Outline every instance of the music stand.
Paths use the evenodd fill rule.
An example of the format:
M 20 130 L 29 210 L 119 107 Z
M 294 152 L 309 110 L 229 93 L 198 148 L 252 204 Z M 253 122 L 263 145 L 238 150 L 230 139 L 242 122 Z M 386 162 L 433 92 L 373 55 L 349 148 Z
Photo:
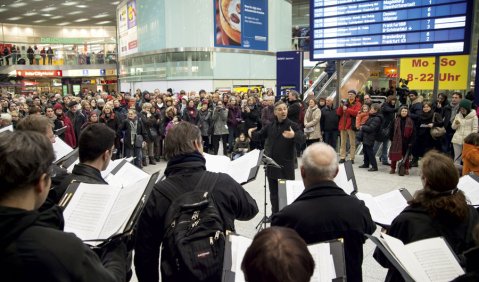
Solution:
M 259 233 L 260 231 L 267 228 L 267 223 L 270 223 L 270 219 L 267 215 L 267 189 L 266 185 L 267 181 L 267 168 L 268 166 L 272 167 L 281 168 L 281 166 L 277 164 L 274 160 L 267 156 L 263 154 L 262 158 L 261 159 L 261 164 L 263 165 L 264 175 L 264 214 L 262 218 L 255 228 L 256 229 L 257 229 Z

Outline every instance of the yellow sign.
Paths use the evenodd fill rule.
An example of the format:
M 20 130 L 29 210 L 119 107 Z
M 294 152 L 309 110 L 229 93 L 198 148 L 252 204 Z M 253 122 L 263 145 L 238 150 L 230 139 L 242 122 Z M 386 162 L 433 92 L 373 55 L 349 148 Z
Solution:
M 412 90 L 434 90 L 435 57 L 425 57 L 423 58 L 404 58 L 400 60 L 400 78 L 407 79 L 409 82 L 408 87 Z M 440 65 L 439 86 L 439 90 L 467 90 L 467 75 L 469 59 L 469 55 L 463 55 L 459 56 L 442 56 L 439 60 Z

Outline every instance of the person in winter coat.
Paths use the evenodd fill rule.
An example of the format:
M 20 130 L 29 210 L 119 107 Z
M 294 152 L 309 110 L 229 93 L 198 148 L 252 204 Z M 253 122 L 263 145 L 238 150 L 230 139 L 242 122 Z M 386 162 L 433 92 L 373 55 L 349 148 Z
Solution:
M 474 241 L 470 233 L 479 221 L 479 215 L 473 206 L 468 205 L 464 193 L 457 188 L 459 175 L 451 158 L 441 153 L 431 151 L 426 154 L 421 163 L 421 174 L 423 189 L 418 190 L 408 205 L 393 221 L 386 234 L 396 238 L 407 244 L 424 239 L 442 237 L 446 240 L 454 253 L 459 256 L 465 251 L 475 246 Z M 379 264 L 389 269 L 385 281 L 404 281 L 401 275 L 380 251 L 377 247 L 373 256 Z
M 379 113 L 380 108 L 379 104 L 372 104 L 369 114 L 369 117 L 365 124 L 360 127 L 360 131 L 363 136 L 363 144 L 364 160 L 363 165 L 359 166 L 359 168 L 369 168 L 369 164 L 371 167 L 368 171 L 378 171 L 377 162 L 373 152 L 373 148 L 374 144 L 377 134 L 381 127 L 382 117 Z
M 322 141 L 321 128 L 320 126 L 321 112 L 317 105 L 317 100 L 311 98 L 308 103 L 309 104 L 304 117 L 304 133 L 306 140 L 306 147 L 316 142 Z
M 142 103 L 142 110 L 140 114 L 140 118 L 145 130 L 147 139 L 146 137 L 145 141 L 147 145 L 142 148 L 142 156 L 143 154 L 142 162 L 143 168 L 149 164 L 156 165 L 154 150 L 154 140 L 157 136 L 157 132 L 155 128 L 157 121 L 156 117 L 151 113 L 152 104 L 148 102 Z
M 463 148 L 462 155 L 463 166 L 462 175 L 468 175 L 469 173 L 473 173 L 479 176 L 479 133 L 470 133 L 464 140 L 464 144 Z
M 120 129 L 123 133 L 123 140 L 121 140 L 124 145 L 124 157 L 134 157 L 134 163 L 136 167 L 142 168 L 142 147 L 147 145 L 145 141 L 148 138 L 147 133 L 140 118 L 138 118 L 135 110 L 131 108 L 128 112 L 128 118 L 123 123 Z
M 184 120 L 191 123 L 196 125 L 197 123 L 198 116 L 198 112 L 195 105 L 193 100 L 189 100 L 186 107 L 184 108 L 182 116 L 182 120 Z
M 208 103 L 207 101 L 203 101 L 201 107 L 201 108 L 198 112 L 198 121 L 197 125 L 199 128 L 201 132 L 203 143 L 203 148 L 204 152 L 208 153 L 209 150 L 211 150 L 210 141 L 210 128 L 211 124 L 210 124 L 212 112 L 208 107 Z
M 421 120 L 420 118 L 423 113 L 423 97 L 419 95 L 416 91 L 413 90 L 409 92 L 409 96 L 411 103 L 409 107 L 409 116 L 414 122 L 416 128 L 416 132 L 419 132 L 419 128 L 421 124 Z M 418 137 L 413 145 L 412 151 L 413 159 L 411 163 L 411 167 L 417 167 L 419 158 L 423 155 L 421 145 Z
M 455 164 L 460 165 L 461 159 L 462 149 L 465 137 L 472 133 L 478 133 L 478 118 L 475 110 L 471 108 L 472 106 L 472 102 L 464 98 L 459 104 L 459 110 L 451 126 L 455 131 L 453 136 L 452 141 L 454 152 L 454 158 Z
M 438 113 L 434 113 L 431 102 L 423 102 L 423 111 L 419 118 L 419 126 L 417 132 L 417 137 L 416 141 L 418 157 L 422 157 L 430 150 L 435 149 L 440 151 L 441 145 L 440 139 L 436 140 L 431 136 L 430 131 L 432 127 L 438 127 L 443 126 L 443 122 L 442 118 Z
M 242 118 L 244 121 L 244 133 L 246 133 L 247 135 L 248 130 L 252 128 L 256 128 L 260 126 L 260 116 L 261 112 L 257 106 L 256 106 L 254 97 L 249 97 L 247 100 L 247 104 L 242 107 Z M 259 148 L 261 147 L 261 143 L 254 140 L 251 140 L 251 141 L 250 145 L 252 150 L 253 149 Z
M 337 148 L 337 140 L 339 132 L 338 129 L 339 117 L 336 113 L 336 109 L 334 106 L 334 102 L 332 97 L 327 97 L 325 101 L 326 105 L 321 109 L 322 114 L 321 115 L 320 123 L 320 127 L 322 131 L 323 141 L 328 144 L 336 150 Z
M 442 143 L 441 146 L 441 151 L 444 153 L 449 154 L 451 150 L 450 151 L 452 135 L 450 137 L 448 136 L 451 129 L 451 125 L 454 119 L 454 118 L 451 119 L 452 112 L 452 108 L 449 104 L 447 94 L 439 93 L 437 99 L 435 103 L 435 107 L 434 111 L 440 114 L 443 119 L 446 132 L 444 138 L 441 138 Z
M 114 155 L 114 159 L 119 159 L 122 153 L 121 142 L 120 143 L 121 135 L 120 128 L 122 123 L 109 105 L 106 105 L 103 109 L 103 111 L 99 118 L 99 122 L 105 124 L 115 132 L 116 134 L 115 143 L 114 141 L 116 151 L 116 155 Z
M 409 111 L 406 106 L 402 106 L 399 110 L 399 116 L 393 121 L 394 123 L 391 128 L 390 137 L 392 143 L 389 152 L 389 158 L 391 161 L 391 167 L 390 174 L 394 174 L 396 171 L 397 162 L 403 158 L 408 150 L 410 150 L 414 142 L 415 134 L 415 128 L 413 120 L 409 116 Z M 409 173 L 410 164 L 409 155 L 405 162 L 405 174 L 408 175 Z
M 64 113 L 63 108 L 61 104 L 57 103 L 53 107 L 54 112 L 56 116 L 56 120 L 61 123 L 62 126 L 55 129 L 58 129 L 66 126 L 66 128 L 63 141 L 71 147 L 74 148 L 76 147 L 76 141 L 74 129 L 73 125 L 71 121 Z
M 344 163 L 346 158 L 346 153 L 347 138 L 349 138 L 350 150 L 350 158 L 353 164 L 354 162 L 356 147 L 356 132 L 352 129 L 353 121 L 356 117 L 358 113 L 361 108 L 361 104 L 356 97 L 356 90 L 348 90 L 348 99 L 342 101 L 336 112 L 340 118 L 338 127 L 339 127 L 341 141 L 340 152 L 340 159 L 339 163 Z
M 382 127 L 392 129 L 396 113 L 398 109 L 395 107 L 397 100 L 396 96 L 392 95 L 388 95 L 387 99 L 381 106 L 381 113 L 383 117 Z M 381 150 L 382 148 L 380 159 L 383 165 L 390 165 L 388 162 L 388 148 L 390 136 L 384 136 L 386 137 L 383 142 L 376 141 L 373 150 L 375 156 L 380 146 L 382 144 Z
M 228 111 L 224 106 L 222 101 L 218 101 L 216 106 L 212 114 L 212 122 L 213 130 L 212 139 L 214 154 L 217 155 L 219 148 L 219 142 L 221 138 L 223 145 L 223 155 L 227 155 L 228 129 L 227 123 Z
M 239 136 L 240 129 L 239 128 L 242 124 L 241 111 L 241 107 L 238 105 L 237 100 L 235 97 L 231 97 L 229 100 L 227 107 L 228 109 L 228 115 L 227 124 L 229 133 L 228 134 L 228 144 L 229 146 L 228 151 L 230 154 L 233 150 L 236 137 Z

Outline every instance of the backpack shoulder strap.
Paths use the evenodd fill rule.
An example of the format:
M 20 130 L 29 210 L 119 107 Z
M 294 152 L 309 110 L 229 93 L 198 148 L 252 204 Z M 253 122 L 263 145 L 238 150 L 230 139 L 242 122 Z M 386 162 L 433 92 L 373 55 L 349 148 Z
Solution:
M 194 191 L 202 191 L 207 192 L 210 194 L 212 193 L 215 187 L 215 185 L 219 177 L 219 173 L 215 173 L 207 171 L 205 171 L 201 177 L 198 183 L 195 187 Z
M 186 191 L 185 187 L 181 187 L 168 178 L 166 178 L 162 183 L 162 189 L 157 190 L 164 196 L 171 202 L 172 202 Z M 194 189 L 188 191 L 202 191 L 210 193 L 213 191 L 216 182 L 219 175 L 218 173 L 212 173 L 206 170 L 201 176 L 197 184 Z

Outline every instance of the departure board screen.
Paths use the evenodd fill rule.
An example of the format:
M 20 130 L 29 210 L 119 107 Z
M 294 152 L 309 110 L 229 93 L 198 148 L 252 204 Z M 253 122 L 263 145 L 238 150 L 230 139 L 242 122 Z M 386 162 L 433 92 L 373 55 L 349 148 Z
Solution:
M 387 0 L 375 1 L 353 0 L 311 0 L 310 15 L 310 44 L 311 60 L 359 58 L 374 58 L 458 54 L 469 53 L 473 4 L 472 0 Z

